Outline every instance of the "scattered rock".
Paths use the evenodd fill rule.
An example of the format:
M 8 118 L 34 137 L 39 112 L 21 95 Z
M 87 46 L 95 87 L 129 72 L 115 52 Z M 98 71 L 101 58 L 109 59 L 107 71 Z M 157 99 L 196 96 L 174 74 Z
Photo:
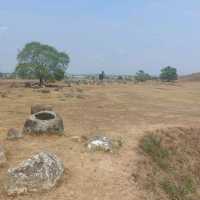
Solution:
M 61 90 L 59 87 L 58 87 L 53 90 L 57 92 Z
M 31 88 L 32 87 L 32 83 L 30 82 L 25 82 L 24 85 L 25 88 Z
M 90 138 L 88 142 L 87 143 L 87 148 L 91 151 L 102 151 L 109 152 L 107 151 L 111 152 L 113 149 L 113 145 L 112 140 L 104 136 L 95 136 L 91 138 Z
M 74 94 L 72 93 L 64 93 L 64 96 L 67 98 L 73 98 L 74 96 Z
M 76 94 L 76 98 L 83 99 L 85 98 L 85 96 L 80 94 L 78 94 L 77 96 Z
M 35 104 L 31 106 L 31 114 L 33 114 L 43 111 L 53 111 L 53 106 L 51 105 L 39 104 Z
M 7 158 L 6 157 L 4 148 L 0 145 L 0 166 L 2 166 L 7 162 Z
M 23 136 L 22 132 L 14 128 L 12 128 L 8 130 L 7 137 L 8 140 L 13 140 L 22 138 Z
M 85 136 L 72 136 L 71 139 L 73 142 L 83 142 L 87 140 L 87 137 Z
M 63 89 L 64 86 L 62 85 L 50 84 L 46 84 L 45 87 L 49 88 L 62 89 Z
M 46 93 L 44 94 L 50 93 L 50 90 L 48 89 L 43 89 L 39 90 L 41 93 Z
M 38 85 L 37 85 L 32 85 L 33 90 L 34 89 L 38 89 L 42 87 Z
M 64 132 L 64 127 L 62 118 L 56 113 L 52 111 L 41 111 L 30 116 L 26 121 L 24 125 L 23 133 L 27 134 L 32 133 L 37 134 L 50 133 L 63 134 Z
M 2 98 L 7 98 L 8 97 L 8 93 L 6 92 L 2 92 L 1 95 Z
M 56 155 L 44 152 L 38 153 L 40 154 L 35 155 L 31 158 L 23 162 L 18 166 L 14 168 L 10 168 L 8 171 L 8 178 L 6 188 L 8 195 L 23 194 L 29 192 L 36 192 L 45 190 L 49 190 L 56 185 L 56 183 L 60 180 L 64 173 L 64 168 L 63 164 L 60 159 L 58 159 Z
M 76 88 L 76 91 L 80 93 L 84 92 L 82 91 L 84 90 L 80 88 Z
M 40 88 L 39 83 L 38 82 L 28 81 L 29 82 L 25 82 L 24 85 L 25 88 Z

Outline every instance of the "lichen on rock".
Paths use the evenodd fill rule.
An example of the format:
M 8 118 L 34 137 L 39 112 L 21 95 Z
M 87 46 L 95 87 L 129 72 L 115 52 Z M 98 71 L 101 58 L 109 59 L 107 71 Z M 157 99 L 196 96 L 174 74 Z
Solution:
M 8 177 L 7 184 L 6 188 L 8 195 L 21 194 L 23 194 L 29 192 L 35 192 L 44 190 L 48 190 L 55 186 L 58 181 L 60 180 L 63 175 L 64 171 L 64 167 L 62 161 L 58 159 L 56 155 L 49 153 L 45 152 L 41 152 L 41 153 L 35 155 L 31 158 L 23 162 L 18 166 L 14 168 L 10 168 L 8 171 Z
M 24 125 L 23 133 L 26 134 L 31 134 L 29 133 L 37 134 L 50 133 L 63 134 L 64 130 L 64 126 L 62 118 L 56 113 L 52 111 L 41 111 L 30 116 L 26 121 Z
M 104 152 L 112 151 L 113 149 L 113 145 L 112 140 L 104 136 L 103 136 L 97 135 L 99 136 L 95 136 L 89 139 L 87 143 L 87 148 L 91 151 L 106 151 Z

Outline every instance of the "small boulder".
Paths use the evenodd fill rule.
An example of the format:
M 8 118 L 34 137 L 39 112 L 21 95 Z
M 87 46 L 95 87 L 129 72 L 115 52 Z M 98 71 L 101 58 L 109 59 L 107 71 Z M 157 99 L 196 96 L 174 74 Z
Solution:
M 49 190 L 57 184 L 57 183 L 62 177 L 64 173 L 64 166 L 61 160 L 57 158 L 57 156 L 53 154 L 45 152 L 38 153 L 40 154 L 35 155 L 31 158 L 23 162 L 18 166 L 14 168 L 10 168 L 8 171 L 7 183 L 6 188 L 8 195 L 23 194 L 29 192 L 37 192 L 45 190 Z
M 41 88 L 40 92 L 46 94 L 50 93 L 51 91 L 48 89 L 44 89 L 46 88 L 42 89 Z
M 2 166 L 7 162 L 7 158 L 6 157 L 4 148 L 0 145 L 0 166 Z
M 51 133 L 62 134 L 64 133 L 64 126 L 62 118 L 56 113 L 52 111 L 41 111 L 30 116 L 26 121 L 24 125 L 23 133 L 26 134 L 32 133 L 35 134 Z
M 31 114 L 33 114 L 37 113 L 41 111 L 53 111 L 53 106 L 51 105 L 39 104 L 35 104 L 31 106 Z
M 98 151 L 111 152 L 113 149 L 113 145 L 112 140 L 104 136 L 95 136 L 91 138 L 90 138 L 87 143 L 87 148 L 91 151 Z
M 23 136 L 22 132 L 14 128 L 12 128 L 8 130 L 7 135 L 7 139 L 9 140 L 13 140 L 22 138 Z
M 7 98 L 8 96 L 8 92 L 2 92 L 1 95 L 2 98 Z

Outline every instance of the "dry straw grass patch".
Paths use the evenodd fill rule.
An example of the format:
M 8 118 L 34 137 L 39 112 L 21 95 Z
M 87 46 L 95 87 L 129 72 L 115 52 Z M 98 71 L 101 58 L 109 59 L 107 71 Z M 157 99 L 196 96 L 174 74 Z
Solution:
M 140 142 L 139 149 L 140 154 L 144 157 L 138 162 L 137 180 L 139 184 L 147 193 L 151 193 L 154 199 L 157 200 L 163 199 L 164 200 L 196 200 L 200 199 L 200 191 L 199 189 L 200 181 L 200 129 L 199 128 L 169 128 L 162 130 L 158 130 L 154 132 L 147 132 Z

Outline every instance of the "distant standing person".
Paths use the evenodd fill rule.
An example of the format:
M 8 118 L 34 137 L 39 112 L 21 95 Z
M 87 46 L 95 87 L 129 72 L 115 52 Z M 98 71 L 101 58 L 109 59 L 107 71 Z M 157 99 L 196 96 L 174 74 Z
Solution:
M 103 70 L 99 75 L 99 80 L 104 80 L 105 76 L 105 72 Z

